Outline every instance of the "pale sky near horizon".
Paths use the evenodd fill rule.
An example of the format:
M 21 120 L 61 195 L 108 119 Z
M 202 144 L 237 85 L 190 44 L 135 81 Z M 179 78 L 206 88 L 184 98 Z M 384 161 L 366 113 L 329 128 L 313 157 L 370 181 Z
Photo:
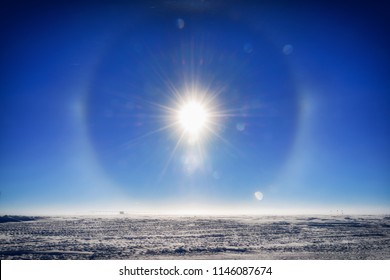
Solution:
M 292 4 L 287 1 L 231 1 L 129 1 L 81 1 L 60 3 L 19 1 L 6 4 L 0 15 L 1 36 L 0 61 L 0 107 L 0 213 L 78 209 L 82 211 L 131 210 L 156 212 L 170 207 L 179 213 L 195 209 L 215 208 L 264 213 L 273 209 L 320 209 L 325 213 L 345 209 L 390 212 L 390 100 L 388 19 L 386 9 L 375 2 L 356 2 L 298 1 Z

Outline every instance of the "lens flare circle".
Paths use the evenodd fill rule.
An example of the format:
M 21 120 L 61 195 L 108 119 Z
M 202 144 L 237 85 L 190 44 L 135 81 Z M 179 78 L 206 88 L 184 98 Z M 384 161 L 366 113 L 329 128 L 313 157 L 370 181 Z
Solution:
M 258 191 L 257 190 L 254 194 L 255 198 L 260 201 L 264 198 L 262 197 L 264 197 L 262 192 Z

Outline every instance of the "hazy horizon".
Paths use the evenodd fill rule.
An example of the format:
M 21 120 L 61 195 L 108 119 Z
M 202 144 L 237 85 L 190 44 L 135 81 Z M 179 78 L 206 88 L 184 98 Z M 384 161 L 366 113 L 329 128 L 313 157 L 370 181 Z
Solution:
M 117 203 L 112 205 L 98 205 L 65 207 L 60 205 L 49 207 L 39 207 L 28 209 L 20 207 L 14 209 L 10 208 L 6 210 L 0 209 L 0 215 L 15 215 L 38 216 L 65 216 L 69 215 L 116 216 L 161 216 L 232 216 L 293 216 L 297 215 L 310 216 L 322 215 L 327 216 L 377 215 L 390 215 L 390 211 L 385 207 L 361 207 L 355 206 L 343 207 L 339 205 L 335 205 L 332 207 L 326 206 L 318 207 L 320 206 L 309 205 L 301 207 L 283 206 L 276 207 L 266 206 L 260 206 L 244 204 L 225 205 L 221 204 L 215 205 L 195 203 L 188 205 L 154 205 L 150 204 L 138 205 L 132 207 Z

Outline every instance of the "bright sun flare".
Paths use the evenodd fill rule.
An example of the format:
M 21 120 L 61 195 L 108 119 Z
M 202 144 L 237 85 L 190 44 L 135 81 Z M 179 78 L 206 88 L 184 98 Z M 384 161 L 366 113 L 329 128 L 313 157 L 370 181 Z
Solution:
M 194 138 L 198 138 L 201 133 L 204 129 L 208 120 L 208 114 L 206 109 L 203 105 L 199 103 L 194 101 L 190 101 L 183 106 L 180 110 L 178 116 L 178 120 L 180 124 L 184 130 L 190 137 Z

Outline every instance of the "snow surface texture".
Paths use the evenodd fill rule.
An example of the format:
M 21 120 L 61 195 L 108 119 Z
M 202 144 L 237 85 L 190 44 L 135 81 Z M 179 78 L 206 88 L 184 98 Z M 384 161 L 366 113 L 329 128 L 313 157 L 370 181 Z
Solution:
M 49 217 L 29 220 L 25 218 L 14 222 L 5 219 L 0 225 L 0 259 L 202 259 L 390 259 L 390 216 L 340 216 L 336 217 L 324 216 L 309 217 L 305 216 L 264 217 L 258 216 L 228 217 L 133 217 L 122 215 L 113 217 Z

